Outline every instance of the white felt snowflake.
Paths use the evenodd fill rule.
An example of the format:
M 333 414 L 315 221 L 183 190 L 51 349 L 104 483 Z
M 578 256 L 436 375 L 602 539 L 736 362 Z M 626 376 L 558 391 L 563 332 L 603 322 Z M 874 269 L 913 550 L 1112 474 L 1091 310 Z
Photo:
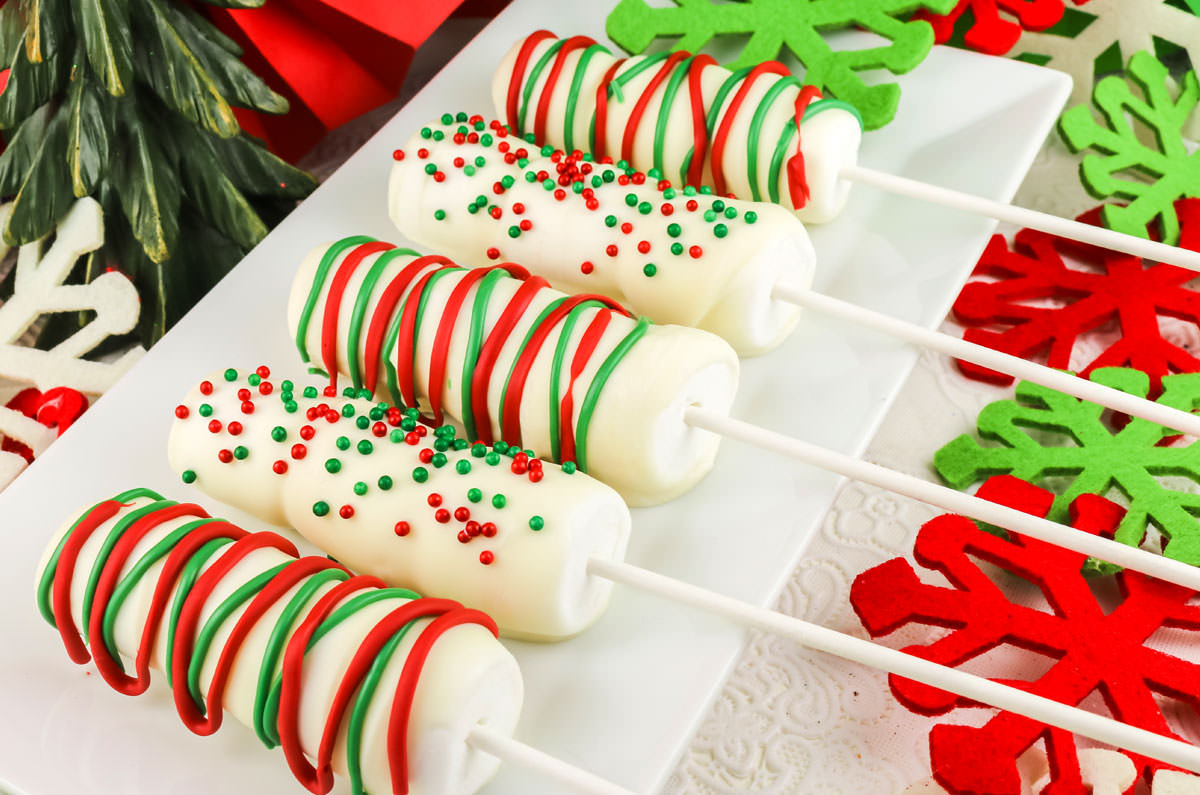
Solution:
M 1155 52 L 1155 37 L 1174 43 L 1187 51 L 1194 68 L 1200 68 L 1200 17 L 1170 5 L 1163 0 L 1091 0 L 1079 11 L 1095 17 L 1086 28 L 1072 38 L 1042 32 L 1024 31 L 1011 54 L 1032 54 L 1051 57 L 1047 65 L 1070 74 L 1074 81 L 1074 89 L 1069 104 L 1074 105 L 1089 101 L 1094 85 L 1094 67 L 1096 59 L 1116 42 L 1123 64 L 1133 53 L 1144 50 Z M 1199 120 L 1193 127 L 1200 126 Z
M 101 394 L 145 352 L 138 346 L 112 363 L 81 359 L 109 336 L 131 332 L 138 319 L 140 304 L 135 286 L 118 272 L 104 273 L 85 286 L 62 284 L 80 257 L 103 245 L 102 213 L 99 204 L 91 198 L 78 199 L 58 226 L 48 250 L 43 239 L 20 247 L 17 254 L 14 295 L 0 306 L 0 378 L 36 386 L 40 389 L 62 386 L 91 394 Z M 40 350 L 17 342 L 44 313 L 94 311 L 93 320 L 50 350 Z M 0 227 L 5 221 L 12 205 L 0 205 Z M 8 247 L 0 243 L 0 259 L 8 252 Z

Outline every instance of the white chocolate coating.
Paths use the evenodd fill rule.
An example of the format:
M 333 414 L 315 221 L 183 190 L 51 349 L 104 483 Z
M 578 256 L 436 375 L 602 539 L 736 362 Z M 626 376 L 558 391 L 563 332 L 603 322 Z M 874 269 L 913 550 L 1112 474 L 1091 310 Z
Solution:
M 676 326 L 642 326 L 622 314 L 593 306 L 582 306 L 557 364 L 554 358 L 566 321 L 555 322 L 532 361 L 519 407 L 520 439 L 513 440 L 544 458 L 556 459 L 555 435 L 552 431 L 550 388 L 553 375 L 559 377 L 553 417 L 559 417 L 564 399 L 570 399 L 570 426 L 560 428 L 560 435 L 579 430 L 577 442 L 586 445 L 586 454 L 572 457 L 592 476 L 616 489 L 630 506 L 662 503 L 688 490 L 710 470 L 720 441 L 716 435 L 686 425 L 682 413 L 689 404 L 727 412 L 736 390 L 738 364 L 735 352 L 719 337 L 695 329 Z M 352 270 L 337 312 L 336 371 L 350 373 L 350 359 L 364 363 L 368 334 L 362 334 L 354 351 L 349 350 L 350 325 L 361 289 L 365 297 L 365 317 L 374 316 L 387 285 L 414 259 L 408 255 L 391 258 L 374 287 L 362 287 L 380 253 L 364 256 Z M 513 433 L 502 433 L 500 405 L 509 375 L 539 314 L 566 295 L 548 287 L 537 288 L 502 343 L 487 383 L 486 414 L 491 438 L 513 437 Z M 322 322 L 333 276 L 351 254 L 340 253 L 323 280 L 315 278 L 327 245 L 312 252 L 298 271 L 289 302 L 289 328 L 296 334 L 306 300 L 315 295 L 311 321 L 299 345 L 314 363 L 321 363 Z M 453 268 L 423 292 L 427 299 L 416 332 L 415 379 L 416 397 L 423 411 L 430 411 L 429 379 L 435 336 L 453 290 L 471 271 Z M 472 307 L 480 287 L 471 285 L 450 334 L 444 381 L 440 384 L 446 414 L 463 421 L 463 377 L 471 334 Z M 479 313 L 480 339 L 489 338 L 523 281 L 505 276 L 496 280 Z M 602 312 L 610 316 L 589 358 L 576 355 L 589 328 Z M 384 349 L 381 360 L 396 363 L 398 339 Z M 590 415 L 584 410 L 590 393 L 595 399 Z M 400 317 L 403 300 L 389 315 Z M 579 367 L 573 386 L 568 390 L 576 363 Z M 474 377 L 474 359 L 465 376 Z M 605 363 L 612 365 L 603 381 Z
M 483 626 L 465 623 L 448 630 L 435 641 L 418 680 L 408 726 L 409 791 L 414 795 L 456 795 L 478 791 L 496 771 L 498 760 L 467 745 L 466 736 L 479 723 L 509 734 L 516 725 L 524 690 L 516 660 Z M 399 595 L 363 607 L 327 633 L 304 657 L 299 716 L 300 745 L 313 758 L 333 699 L 348 664 L 369 631 L 386 615 L 408 601 Z M 393 695 L 410 649 L 433 619 L 416 620 L 385 668 L 365 716 L 360 760 L 364 787 L 371 792 L 392 792 L 386 738 Z M 234 661 L 223 697 L 223 708 L 243 723 L 253 726 L 256 685 L 268 640 L 285 607 L 301 586 L 297 583 L 260 617 L 245 639 Z M 126 670 L 138 647 L 165 558 L 153 563 L 118 609 L 114 630 L 117 649 L 126 661 Z M 254 577 L 294 558 L 278 549 L 266 548 L 250 552 L 224 576 L 204 603 L 199 627 L 223 600 Z M 88 575 L 110 530 L 129 512 L 156 502 L 140 496 L 95 530 L 82 548 L 71 579 L 71 614 L 76 627 L 81 626 L 83 599 Z M 202 692 L 206 694 L 221 650 L 248 603 L 241 604 L 219 627 L 199 677 Z M 195 516 L 166 520 L 137 543 L 121 572 L 123 577 L 151 547 Z M 169 612 L 165 611 L 150 662 L 152 669 L 164 670 Z M 334 769 L 342 775 L 346 770 L 345 725 L 331 757 Z M 69 521 L 55 534 L 39 566 L 39 579 L 59 541 L 72 526 Z M 303 614 L 334 586 L 329 582 L 314 592 Z M 231 549 L 227 545 L 211 557 L 202 570 L 207 570 Z M 285 636 L 290 638 L 301 622 L 297 620 Z
M 243 372 L 231 383 L 219 372 L 210 376 L 211 394 L 202 394 L 198 385 L 183 399 L 189 416 L 176 419 L 169 438 L 169 460 L 174 471 L 195 473 L 195 485 L 211 496 L 269 521 L 277 517 L 349 568 L 426 595 L 452 599 L 490 614 L 506 636 L 535 640 L 558 640 L 581 632 L 601 615 L 607 604 L 613 583 L 586 573 L 590 557 L 623 560 L 631 525 L 630 513 L 615 491 L 581 472 L 567 473 L 554 464 L 539 464 L 541 479 L 513 472 L 513 459 L 496 453 L 489 458 L 482 447 L 444 450 L 442 466 L 420 460 L 420 450 L 433 451 L 434 434 L 428 433 L 415 445 L 404 442 L 404 430 L 381 419 L 388 432 L 381 437 L 344 416 L 331 425 L 324 417 L 308 421 L 307 410 L 323 403 L 339 413 L 349 405 L 362 417 L 377 405 L 362 399 L 304 397 L 301 388 L 294 393 L 297 411 L 288 413 L 280 394 L 256 395 L 253 413 L 243 414 L 237 391 L 248 386 Z M 222 463 L 219 450 L 246 447 L 247 457 Z M 408 533 L 400 537 L 394 529 L 400 520 L 409 523 Z M 291 448 L 299 442 L 306 449 L 303 458 L 294 458 Z M 228 433 L 230 421 L 243 424 L 236 438 Z M 323 516 L 313 512 L 317 500 L 330 507 Z M 213 408 L 211 417 L 201 417 L 197 408 L 203 404 Z M 487 522 L 496 528 L 491 537 L 477 531 Z M 288 465 L 282 476 L 272 468 L 280 459 Z M 286 429 L 282 442 L 271 437 L 276 428 Z M 208 426 L 214 418 L 224 425 L 214 434 Z M 460 507 L 471 515 L 462 521 L 453 514 Z M 302 441 L 301 428 L 312 428 L 312 438 Z M 427 479 L 417 482 L 412 474 L 418 467 Z M 534 516 L 541 518 L 541 530 L 530 528 Z M 477 532 L 463 540 L 469 521 Z M 339 514 L 347 504 L 354 512 L 349 518 Z M 387 489 L 380 488 L 380 477 L 392 479 Z M 337 472 L 326 469 L 330 460 L 337 461 Z M 364 455 L 358 446 L 364 441 L 371 446 Z M 492 562 L 480 563 L 483 552 Z
M 799 141 L 794 134 L 781 159 L 783 164 L 802 152 L 809 197 L 798 208 L 790 196 L 787 167 L 772 168 L 778 141 L 795 122 L 795 105 L 801 89 L 792 77 L 757 114 L 760 103 L 783 77 L 765 73 L 753 82 L 732 120 L 720 170 L 728 193 L 742 198 L 769 197 L 774 172 L 779 202 L 807 223 L 826 223 L 839 214 L 848 196 L 849 183 L 837 177 L 841 169 L 856 162 L 862 133 L 861 122 L 848 106 L 830 99 L 811 107 L 801 123 Z M 592 151 L 597 156 L 626 157 L 638 170 L 660 169 L 667 178 L 684 185 L 685 164 L 694 141 L 693 110 L 688 76 L 678 85 L 664 114 L 663 105 L 671 80 L 658 81 L 633 132 L 629 151 L 623 151 L 623 142 L 639 100 L 659 74 L 661 63 L 656 63 L 631 77 L 648 55 L 617 59 L 603 47 L 573 50 L 561 60 L 561 71 L 548 95 L 544 143 L 566 149 L 591 147 L 590 131 L 597 111 L 597 92 L 611 66 L 620 63 L 612 77 L 621 90 L 609 92 L 603 151 Z M 550 38 L 532 45 L 518 89 L 518 134 L 534 130 L 537 109 L 545 95 L 560 41 Z M 696 69 L 701 114 L 707 119 L 725 82 L 732 82 L 706 135 L 720 128 L 743 80 L 732 81 L 732 71 L 711 62 Z M 508 96 L 518 56 L 527 39 L 520 40 L 510 49 L 495 72 L 491 91 L 497 115 L 508 123 Z M 714 185 L 710 146 L 705 156 L 701 184 Z M 661 159 L 656 162 L 654 140 L 662 117 Z M 759 135 L 756 143 L 750 131 L 758 116 Z M 539 71 L 536 67 L 553 47 L 555 52 Z M 575 96 L 574 114 L 568 119 L 569 97 Z M 750 171 L 752 160 L 757 174 L 752 181 Z M 675 69 L 689 69 L 686 60 Z M 584 69 L 578 67 L 587 52 Z
M 602 293 L 658 323 L 691 326 L 720 335 L 742 356 L 762 354 L 779 344 L 793 329 L 802 311 L 792 303 L 774 300 L 770 291 L 779 283 L 803 289 L 811 285 L 816 257 L 801 220 L 778 205 L 719 198 L 690 189 L 662 191 L 653 179 L 632 183 L 624 170 L 559 154 L 553 160 L 518 138 L 497 136 L 490 146 L 455 138 L 457 131 L 476 127 L 442 120 L 415 134 L 392 170 L 389 195 L 390 216 L 405 237 L 471 266 L 491 265 L 497 260 L 515 261 L 566 293 Z M 540 174 L 556 175 L 559 164 L 570 165 L 586 190 L 547 190 L 537 178 Z M 510 229 L 524 220 L 532 227 L 513 237 Z M 507 177 L 511 186 L 496 195 L 494 185 Z M 487 196 L 488 208 L 475 204 L 479 195 Z M 438 168 L 437 178 L 425 171 L 431 162 Z M 505 162 L 522 152 L 528 156 L 517 162 Z

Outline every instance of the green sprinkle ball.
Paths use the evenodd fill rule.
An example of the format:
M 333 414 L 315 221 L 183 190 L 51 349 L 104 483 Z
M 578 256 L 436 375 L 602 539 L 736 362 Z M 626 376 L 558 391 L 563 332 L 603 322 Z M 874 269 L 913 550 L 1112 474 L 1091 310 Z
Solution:
M 466 459 L 461 459 L 456 463 L 455 467 L 458 474 L 463 475 L 469 474 L 471 471 L 471 462 Z
M 316 387 L 311 385 L 305 387 L 302 394 L 305 398 L 312 399 L 318 397 L 318 391 Z
M 377 483 L 378 488 L 383 491 L 387 491 L 391 489 L 394 484 L 393 479 L 387 475 L 379 476 Z
M 286 440 L 287 436 L 287 432 L 285 428 L 281 426 L 275 426 L 271 432 L 272 439 L 276 442 L 282 442 Z
M 538 515 L 533 515 L 529 520 L 529 527 L 534 531 L 539 531 L 543 529 L 545 524 L 544 519 Z
M 348 437 L 344 436 L 339 436 L 336 440 L 335 444 L 338 449 L 344 451 L 349 449 L 351 443 Z
M 235 447 L 233 453 L 236 460 L 245 460 L 249 454 L 249 450 L 244 446 L 238 445 L 240 446 Z
M 324 501 L 318 501 L 313 504 L 312 509 L 313 514 L 319 517 L 324 517 L 329 513 L 330 507 L 328 503 Z
M 434 219 L 440 221 L 445 220 L 446 216 L 446 211 L 442 209 L 438 209 L 433 212 Z
M 353 490 L 356 495 L 361 496 L 365 495 L 368 489 L 368 485 L 364 482 L 361 481 L 354 483 Z
M 427 469 L 423 467 L 417 467 L 412 470 L 412 479 L 418 483 L 424 483 L 429 478 L 429 473 Z
M 324 467 L 325 466 L 326 471 L 332 474 L 338 473 L 342 467 L 340 460 L 336 458 L 330 458 L 325 461 Z
M 228 382 L 232 382 L 237 380 L 238 374 L 237 369 L 230 368 L 224 371 L 224 379 Z
M 204 403 L 206 404 L 201 404 L 198 408 L 198 413 L 203 417 L 208 417 L 212 415 L 213 409 L 211 405 Z
M 727 225 L 718 223 L 714 227 L 713 231 L 714 235 L 718 238 L 723 238 L 727 236 L 728 230 Z
M 197 478 L 197 475 L 195 471 L 190 469 L 186 469 L 181 474 L 181 481 L 186 484 L 191 484 L 195 482 Z
M 374 446 L 371 441 L 365 439 L 358 441 L 357 448 L 358 452 L 362 455 L 368 455 L 373 452 Z
M 561 467 L 562 472 L 566 474 L 573 474 L 576 472 L 577 468 L 576 464 L 571 461 L 567 461 L 562 464 Z
M 506 497 L 502 494 L 497 494 L 492 497 L 491 503 L 495 509 L 503 509 L 507 502 Z
M 482 499 L 482 491 L 477 488 L 472 488 L 468 490 L 467 495 L 468 500 L 473 503 L 479 503 Z
M 643 268 L 643 273 L 648 277 L 654 277 L 658 270 L 656 265 L 652 263 L 647 263 Z

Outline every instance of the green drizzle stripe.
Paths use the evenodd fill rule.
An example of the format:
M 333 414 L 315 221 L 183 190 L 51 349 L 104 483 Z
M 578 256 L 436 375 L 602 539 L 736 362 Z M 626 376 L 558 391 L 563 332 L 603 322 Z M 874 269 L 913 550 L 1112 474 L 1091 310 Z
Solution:
M 488 272 L 475 287 L 476 291 L 473 301 L 468 340 L 463 362 L 460 387 L 461 403 L 460 415 L 467 439 L 479 438 L 475 424 L 472 393 L 473 377 L 483 340 L 484 329 L 491 295 L 496 284 L 500 279 L 509 278 L 509 274 L 500 268 Z M 430 390 L 441 386 L 430 384 Z
M 568 152 L 574 151 L 574 123 L 578 98 L 583 80 L 592 57 L 598 53 L 611 54 L 608 49 L 598 44 L 593 44 L 583 51 L 576 65 L 570 88 L 567 95 L 564 119 L 564 149 Z
M 587 471 L 586 464 L 587 436 L 591 419 L 603 388 L 612 373 L 627 353 L 646 333 L 651 322 L 645 318 L 639 318 L 637 324 L 621 341 L 600 366 L 580 406 L 580 414 L 576 429 L 576 464 L 580 471 Z
M 505 379 L 503 390 L 501 394 L 498 419 L 503 431 L 503 419 L 505 415 L 505 410 L 511 379 L 517 364 L 521 357 L 520 353 L 527 349 L 533 337 L 547 317 L 567 300 L 567 296 L 563 296 L 550 302 L 535 319 L 518 349 L 518 354 L 514 357 L 513 362 Z M 510 440 L 516 442 L 519 440 Z
M 266 705 L 272 680 L 277 674 L 285 644 L 298 618 L 316 592 L 326 584 L 345 581 L 350 576 L 341 569 L 331 568 L 319 572 L 308 578 L 282 611 L 268 638 L 258 676 L 253 710 L 254 730 L 261 742 L 268 748 L 274 748 L 278 743 L 278 729 L 276 724 L 267 720 Z
M 332 265 L 347 250 L 356 246 L 376 241 L 373 237 L 359 235 L 345 238 L 332 244 L 322 257 L 315 272 L 312 284 L 299 318 L 295 341 L 303 363 L 307 365 L 311 362 L 307 347 L 307 334 L 312 315 Z
M 563 327 L 556 346 L 551 368 L 549 388 L 549 434 L 552 451 L 551 456 L 553 461 L 559 461 L 561 457 L 561 431 L 559 417 L 560 393 L 560 376 L 563 366 L 568 344 L 574 328 L 582 312 L 589 308 L 607 309 L 606 305 L 599 301 L 585 301 L 572 309 L 563 320 Z
M 257 575 L 237 588 L 226 598 L 220 602 L 214 611 L 204 623 L 196 637 L 187 671 L 187 686 L 194 703 L 201 714 L 207 714 L 208 709 L 200 689 L 199 678 L 213 641 L 222 624 L 240 607 L 261 591 L 272 579 L 295 561 L 291 560 L 280 564 Z
M 128 503 L 140 498 L 147 498 L 153 500 L 161 500 L 162 496 L 155 492 L 144 488 L 135 488 L 121 493 L 108 500 L 97 503 L 81 515 L 62 536 L 43 571 L 37 587 L 37 606 L 44 620 L 53 627 L 57 627 L 51 602 L 53 584 L 62 550 L 67 541 L 85 519 L 106 502 Z
M 606 96 L 610 97 L 615 94 L 619 101 L 624 101 L 621 88 L 642 72 L 654 65 L 668 58 L 671 53 L 663 51 L 645 57 L 631 68 L 615 76 L 609 83 L 606 89 Z M 604 153 L 596 152 L 596 116 L 598 108 L 593 110 L 592 116 L 589 125 L 589 136 L 590 148 L 598 158 Z
M 140 519 L 161 509 L 172 507 L 179 504 L 173 501 L 159 501 L 142 507 L 128 513 L 115 523 L 102 544 L 89 574 L 83 595 L 81 625 L 81 635 L 85 643 L 90 643 L 89 632 L 90 621 L 95 591 L 107 560 L 116 544 L 129 528 Z
M 758 183 L 758 155 L 762 125 L 766 115 L 784 90 L 791 85 L 802 91 L 804 85 L 791 75 L 781 77 L 765 93 L 758 105 L 751 120 L 747 141 L 746 155 L 748 166 L 748 181 L 751 191 L 752 201 L 761 201 L 761 194 Z M 784 126 L 794 127 L 794 115 L 790 114 Z M 771 172 L 773 176 L 777 176 L 777 172 Z
M 198 549 L 185 566 L 179 580 L 178 588 L 169 613 L 165 665 L 165 671 L 168 684 L 172 685 L 173 675 L 174 640 L 180 615 L 184 604 L 205 564 L 218 550 L 233 543 L 233 539 L 223 537 L 210 540 Z
M 125 576 L 121 578 L 114 590 L 102 618 L 102 631 L 103 641 L 111 658 L 123 672 L 124 667 L 119 655 L 115 639 L 115 625 L 117 616 L 127 597 L 139 583 L 150 567 L 166 556 L 187 535 L 194 530 L 206 524 L 224 521 L 216 518 L 205 518 L 182 525 L 154 545 L 139 559 Z
M 346 743 L 347 765 L 352 791 L 356 795 L 367 795 L 362 785 L 361 762 L 362 737 L 366 715 L 383 673 L 394 655 L 396 649 L 416 622 L 408 622 L 399 629 L 380 650 L 363 681 L 354 703 L 348 723 Z
M 406 409 L 399 387 L 396 367 L 388 353 L 397 349 L 405 307 L 413 296 L 422 277 L 418 275 L 414 279 L 414 286 L 398 305 L 387 333 L 381 352 L 383 358 L 387 385 L 396 405 Z M 429 295 L 437 281 L 453 272 L 464 272 L 462 268 L 443 267 L 428 274 L 428 278 L 417 297 L 418 301 L 412 344 L 412 360 L 414 386 L 416 381 L 417 359 L 418 344 L 424 311 L 429 299 Z
M 698 56 L 694 54 L 676 65 L 665 88 L 655 125 L 653 152 L 653 165 L 665 178 L 666 172 L 664 161 L 664 142 L 670 114 L 678 89 L 690 69 L 692 64 Z
M 531 70 L 526 80 L 518 113 L 518 134 L 525 132 L 525 120 L 533 88 L 547 65 L 561 49 L 567 39 L 557 39 L 542 55 Z
M 421 598 L 414 592 L 399 588 L 371 590 L 354 594 L 326 617 L 324 621 L 318 626 L 309 639 L 305 649 L 305 655 L 329 632 L 345 620 L 360 610 L 374 603 L 388 599 L 396 599 L 411 600 Z M 264 725 L 273 731 L 272 740 L 278 744 L 278 715 L 282 684 L 282 672 L 275 676 L 264 707 L 265 718 Z
M 395 258 L 403 256 L 419 256 L 417 252 L 406 248 L 393 248 L 383 252 L 377 257 L 360 286 L 355 302 L 348 332 L 347 347 L 349 376 L 356 390 L 363 387 L 359 364 L 359 346 L 362 326 L 365 319 L 371 297 L 385 269 Z

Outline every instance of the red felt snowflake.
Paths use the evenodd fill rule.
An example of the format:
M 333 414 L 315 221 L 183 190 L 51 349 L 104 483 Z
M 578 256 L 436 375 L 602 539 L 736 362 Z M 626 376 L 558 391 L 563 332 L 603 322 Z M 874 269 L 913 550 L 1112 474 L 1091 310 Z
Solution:
M 1023 30 L 1037 31 L 1046 30 L 1060 21 L 1065 13 L 1065 0 L 960 0 L 952 12 L 942 15 L 920 12 L 914 17 L 926 20 L 933 26 L 937 43 L 944 43 L 952 38 L 955 28 L 961 17 L 969 10 L 973 21 L 964 36 L 965 44 L 973 50 L 992 55 L 1005 55 L 1015 46 Z M 1088 0 L 1073 0 L 1077 6 L 1085 4 Z M 1002 12 L 1015 18 L 1015 22 L 1003 16 Z
M 1034 652 L 1053 661 L 1046 672 L 1031 681 L 996 679 L 1065 704 L 1077 705 L 1098 689 L 1114 718 L 1154 732 L 1173 736 L 1156 693 L 1200 711 L 1200 666 L 1146 646 L 1145 640 L 1163 627 L 1200 630 L 1200 604 L 1192 604 L 1195 592 L 1132 572 L 1116 575 L 1121 595 L 1116 606 L 1097 596 L 1080 570 L 1085 556 L 1012 533 L 1003 537 L 985 532 L 963 516 L 943 515 L 922 526 L 913 554 L 922 567 L 940 572 L 951 584 L 947 587 L 922 583 L 907 560 L 898 557 L 859 575 L 851 588 L 850 603 L 873 638 L 912 624 L 942 627 L 951 631 L 926 645 L 909 646 L 906 652 L 954 667 L 1003 645 Z M 953 793 L 1017 794 L 1022 790 L 1016 759 L 1040 739 L 1044 739 L 1052 776 L 1042 795 L 1085 792 L 1073 735 L 1018 715 L 1001 711 L 980 727 L 940 724 L 930 731 L 930 757 L 934 777 Z M 1040 516 L 1046 515 L 1055 495 L 1008 475 L 986 481 L 979 496 Z M 939 716 L 958 707 L 983 706 L 946 692 L 893 676 L 890 684 L 895 695 L 910 711 Z M 1081 531 L 1108 534 L 1120 519 L 1124 509 L 1100 497 L 1084 494 L 1072 505 L 1072 524 Z M 990 563 L 1038 587 L 1049 606 L 1040 609 L 1013 603 L 977 561 Z M 1163 763 L 1129 754 L 1148 782 Z
M 1151 376 L 1152 396 L 1159 392 L 1161 378 L 1173 372 L 1200 372 L 1200 358 L 1163 337 L 1159 318 L 1170 317 L 1200 325 L 1200 293 L 1184 286 L 1198 275 L 1193 271 L 1169 265 L 1144 263 L 1141 259 L 1062 240 L 1031 229 L 1017 233 L 1012 251 L 1000 234 L 993 237 L 975 268 L 974 275 L 992 277 L 996 281 L 976 281 L 966 284 L 952 307 L 953 318 L 966 327 L 963 339 L 1025 358 L 1044 355 L 1048 366 L 1068 370 L 1076 342 L 1114 319 L 1119 325 L 1120 336 L 1082 369 L 1084 375 L 1101 366 L 1129 366 Z M 1175 204 L 1181 223 L 1181 246 L 1200 250 L 1200 200 L 1188 199 Z M 958 368 L 968 377 L 999 384 L 1011 384 L 1013 378 L 959 359 Z M 1066 266 L 1060 252 L 1093 261 L 1099 270 L 1082 270 Z M 1032 306 L 1028 302 L 1052 298 L 1058 306 Z M 1099 208 L 1081 216 L 1084 221 L 1098 221 Z M 982 326 L 1001 326 L 1000 331 Z

